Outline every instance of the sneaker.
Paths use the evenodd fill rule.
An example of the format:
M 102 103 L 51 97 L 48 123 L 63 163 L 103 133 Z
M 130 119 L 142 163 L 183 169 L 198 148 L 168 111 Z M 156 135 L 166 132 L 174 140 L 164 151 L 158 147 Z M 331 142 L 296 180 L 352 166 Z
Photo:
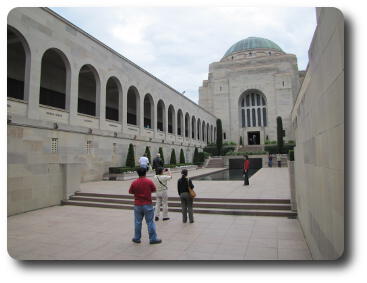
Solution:
M 155 217 L 155 221 L 158 221 L 159 219 L 159 217 Z
M 188 221 L 191 223 L 194 223 L 193 219 L 192 221 Z
M 163 221 L 171 219 L 167 217 L 168 218 L 163 218 Z
M 181 222 L 186 223 L 187 223 L 187 220 L 184 220 Z
M 141 243 L 141 240 L 137 240 L 133 238 L 132 241 L 132 242 L 137 243 Z
M 150 241 L 150 244 L 158 244 L 162 243 L 162 240 L 161 239 L 157 239 L 154 241 Z

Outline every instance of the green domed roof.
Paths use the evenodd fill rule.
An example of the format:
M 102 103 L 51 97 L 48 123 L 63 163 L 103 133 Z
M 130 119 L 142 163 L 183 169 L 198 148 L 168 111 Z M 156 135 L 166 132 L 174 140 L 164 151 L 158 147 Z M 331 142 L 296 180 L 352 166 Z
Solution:
M 270 40 L 264 38 L 256 37 L 249 37 L 247 38 L 242 40 L 236 43 L 230 47 L 227 51 L 224 56 L 225 57 L 233 53 L 248 50 L 261 48 L 262 49 L 274 49 L 283 52 L 283 50 L 276 44 Z

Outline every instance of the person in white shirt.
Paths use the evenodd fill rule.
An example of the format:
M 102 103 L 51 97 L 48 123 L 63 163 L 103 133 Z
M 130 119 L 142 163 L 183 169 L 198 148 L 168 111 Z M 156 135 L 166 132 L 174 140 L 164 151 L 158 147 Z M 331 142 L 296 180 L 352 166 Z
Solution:
M 145 152 L 143 156 L 139 158 L 139 165 L 141 168 L 145 168 L 147 172 L 148 170 L 149 160 L 146 156 L 146 154 Z
M 153 180 L 157 188 L 156 193 L 155 217 L 155 221 L 159 221 L 161 207 L 162 205 L 163 211 L 163 221 L 168 220 L 169 220 L 168 213 L 168 196 L 167 192 L 168 188 L 167 184 L 168 180 L 172 179 L 172 175 L 168 168 L 165 174 L 163 174 L 163 169 L 164 168 L 160 167 L 156 169 L 156 175 L 155 175 Z

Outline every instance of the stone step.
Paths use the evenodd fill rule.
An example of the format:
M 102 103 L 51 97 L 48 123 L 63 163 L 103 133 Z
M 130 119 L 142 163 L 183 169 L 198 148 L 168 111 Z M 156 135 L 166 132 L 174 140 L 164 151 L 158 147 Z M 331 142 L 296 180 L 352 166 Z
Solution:
M 235 209 L 229 210 L 220 209 L 200 208 L 194 208 L 194 213 L 214 214 L 229 215 L 236 215 L 259 216 L 275 216 L 295 218 L 297 216 L 296 212 L 288 210 L 233 210 Z M 68 200 L 60 202 L 63 205 L 70 205 L 92 207 L 104 208 L 123 209 L 133 210 L 133 205 L 128 205 L 116 204 L 101 202 L 95 203 L 97 202 L 77 201 Z M 168 207 L 169 212 L 181 212 L 181 208 Z
M 195 197 L 195 202 L 211 202 L 234 203 L 261 203 L 286 204 L 290 204 L 290 200 L 288 199 L 246 199 L 234 198 L 236 199 L 230 198 L 205 198 L 197 197 L 196 199 Z M 113 194 L 92 193 L 88 192 L 77 192 L 76 191 L 75 196 L 80 196 L 93 197 L 106 198 L 129 199 L 134 199 L 133 195 Z M 169 202 L 170 201 L 180 201 L 180 197 L 168 197 Z M 152 199 L 155 200 L 155 196 L 152 196 Z
M 290 210 L 291 206 L 288 204 L 260 204 L 256 203 L 248 204 L 232 204 L 217 202 L 196 202 L 196 200 L 192 206 L 199 208 L 211 208 L 245 210 L 243 209 L 258 210 Z M 88 197 L 82 196 L 71 196 L 69 200 L 75 201 L 98 202 L 119 204 L 134 205 L 134 200 L 111 198 Z M 168 204 L 169 207 L 181 207 L 181 204 L 179 200 L 174 201 L 169 201 Z

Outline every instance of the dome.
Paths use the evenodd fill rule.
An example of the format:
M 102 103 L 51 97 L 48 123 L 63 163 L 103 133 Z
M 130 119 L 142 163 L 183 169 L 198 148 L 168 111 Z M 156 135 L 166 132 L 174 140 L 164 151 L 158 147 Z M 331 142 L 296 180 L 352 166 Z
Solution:
M 256 37 L 249 37 L 247 38 L 242 40 L 236 43 L 230 47 L 227 51 L 224 56 L 225 57 L 237 52 L 255 49 L 271 49 L 283 52 L 283 50 L 276 44 L 272 41 L 264 38 Z

